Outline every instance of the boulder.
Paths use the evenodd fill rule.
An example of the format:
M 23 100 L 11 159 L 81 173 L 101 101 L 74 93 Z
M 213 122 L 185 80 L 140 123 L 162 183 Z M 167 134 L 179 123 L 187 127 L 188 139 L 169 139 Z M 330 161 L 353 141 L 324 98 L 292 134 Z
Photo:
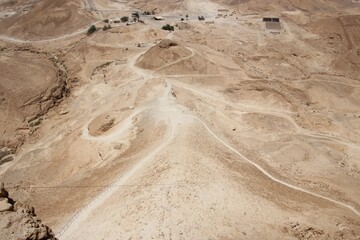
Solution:
M 0 198 L 7 198 L 9 195 L 5 188 L 4 187 L 4 183 L 2 182 L 0 182 Z
M 1 159 L 7 156 L 7 155 L 11 154 L 11 150 L 7 148 L 3 147 L 5 148 L 0 149 L 0 159 Z
M 14 206 L 14 210 L 18 212 L 20 212 L 28 214 L 32 216 L 36 216 L 34 207 L 26 204 L 22 204 L 18 202 L 16 202 Z
M 12 204 L 9 203 L 7 198 L 2 198 L 4 199 L 0 201 L 0 212 L 11 211 L 13 210 L 13 208 Z
M 34 208 L 29 205 L 16 202 L 12 199 L 8 197 L 0 197 L 0 239 L 15 240 L 56 240 L 55 235 L 50 228 L 42 223 L 41 220 L 36 217 Z M 2 195 L 8 196 L 7 192 L 4 188 L 4 184 L 0 182 L 1 191 Z

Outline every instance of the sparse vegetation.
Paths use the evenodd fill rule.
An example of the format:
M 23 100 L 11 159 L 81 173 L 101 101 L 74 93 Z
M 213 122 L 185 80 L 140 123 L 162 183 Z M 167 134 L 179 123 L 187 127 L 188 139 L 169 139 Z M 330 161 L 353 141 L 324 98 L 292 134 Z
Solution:
M 104 31 L 111 29 L 111 25 L 104 25 L 103 30 Z
M 173 28 L 175 27 L 168 24 L 165 25 L 161 28 L 164 30 L 170 31 L 174 31 L 175 29 Z
M 139 21 L 140 17 L 139 13 L 137 12 L 133 13 L 132 15 L 134 18 L 134 22 L 135 22 Z
M 125 23 L 123 22 L 128 22 L 129 21 L 129 17 L 125 16 L 123 16 L 122 18 L 121 16 L 121 20 L 120 18 L 121 22 Z
M 186 18 L 188 21 L 189 16 L 190 15 L 186 14 Z
M 150 11 L 147 11 L 143 12 L 143 15 L 151 15 L 151 12 Z
M 87 32 L 87 35 L 91 35 L 97 31 L 95 30 L 97 30 L 95 25 L 91 25 Z

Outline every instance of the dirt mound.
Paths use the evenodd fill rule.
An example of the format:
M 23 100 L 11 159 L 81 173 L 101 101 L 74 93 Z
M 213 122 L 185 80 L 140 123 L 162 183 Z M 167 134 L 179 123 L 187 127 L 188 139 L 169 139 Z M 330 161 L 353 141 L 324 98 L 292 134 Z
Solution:
M 98 136 L 103 134 L 109 130 L 113 127 L 115 123 L 115 119 L 110 117 L 109 115 L 101 115 L 93 120 L 89 125 L 89 133 L 93 136 Z
M 25 239 L 38 240 L 46 240 L 44 239 L 52 240 L 56 239 L 50 228 L 42 223 L 41 220 L 36 217 L 35 211 L 33 207 L 28 205 L 22 204 L 11 199 L 8 194 L 4 187 L 3 182 L 0 185 L 0 239 L 12 239 L 21 240 Z
M 84 11 L 79 9 L 83 8 L 82 1 L 64 0 L 57 1 L 48 0 L 38 1 L 32 6 L 28 8 L 26 14 L 24 14 L 24 8 L 19 8 L 15 4 L 13 8 L 10 8 L 6 11 L 14 12 L 15 14 L 7 18 L 0 20 L 0 34 L 15 36 L 21 38 L 39 39 L 50 36 L 59 36 L 76 31 L 82 27 L 86 27 L 89 23 L 93 21 L 93 17 Z
M 148 50 L 144 55 L 142 55 L 138 61 L 137 66 L 142 68 L 151 70 L 155 70 L 175 62 L 181 59 L 186 57 L 191 56 L 191 51 L 175 42 L 169 39 L 165 39 L 153 47 Z
M 4 114 L 0 114 L 0 132 L 2 133 L 0 139 L 0 164 L 9 160 L 8 155 L 15 152 L 20 145 L 25 141 L 26 137 L 36 129 L 42 120 L 42 116 L 47 113 L 50 109 L 59 104 L 68 92 L 67 81 L 67 70 L 65 65 L 55 56 L 48 53 L 26 48 L 1 48 L 1 55 L 0 70 L 2 74 L 2 79 L 0 85 L 0 109 Z

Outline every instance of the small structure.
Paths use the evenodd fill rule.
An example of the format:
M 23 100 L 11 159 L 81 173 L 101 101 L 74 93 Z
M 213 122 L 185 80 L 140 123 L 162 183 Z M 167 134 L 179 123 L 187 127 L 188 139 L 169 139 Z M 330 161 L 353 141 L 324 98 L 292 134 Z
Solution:
M 264 17 L 263 20 L 263 22 L 280 22 L 280 19 L 278 18 L 274 18 Z
M 161 16 L 154 16 L 153 19 L 159 21 L 163 20 L 165 19 Z
M 263 18 L 263 23 L 264 21 L 266 25 L 266 29 L 271 33 L 275 34 L 279 34 L 281 32 L 281 28 L 280 19 L 278 18 L 272 18 L 267 17 Z

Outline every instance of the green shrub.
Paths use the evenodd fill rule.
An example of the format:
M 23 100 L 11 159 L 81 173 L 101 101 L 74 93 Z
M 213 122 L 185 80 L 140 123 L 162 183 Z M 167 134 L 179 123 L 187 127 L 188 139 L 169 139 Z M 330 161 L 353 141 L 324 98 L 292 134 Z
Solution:
M 174 31 L 175 29 L 173 28 L 175 27 L 168 24 L 165 25 L 161 28 L 164 30 L 170 31 Z
M 121 19 L 121 22 L 128 22 L 129 21 L 129 17 L 125 16 L 121 17 L 120 21 Z
M 111 26 L 109 25 L 104 25 L 103 30 L 104 31 L 111 29 Z
M 88 35 L 90 35 L 96 32 L 96 30 L 97 30 L 95 25 L 91 25 L 87 32 Z
M 136 12 L 132 14 L 133 17 L 137 19 L 140 19 L 140 16 L 138 12 Z

